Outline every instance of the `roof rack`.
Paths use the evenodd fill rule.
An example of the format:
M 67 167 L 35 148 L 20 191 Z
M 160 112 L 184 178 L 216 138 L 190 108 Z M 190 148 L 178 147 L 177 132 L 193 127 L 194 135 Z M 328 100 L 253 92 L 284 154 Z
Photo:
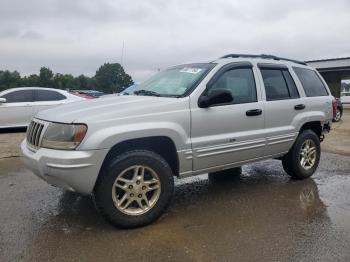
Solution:
M 225 58 L 240 58 L 238 57 L 247 58 L 256 58 L 269 59 L 278 60 L 276 61 L 282 60 L 291 62 L 303 65 L 307 65 L 305 62 L 294 60 L 286 58 L 279 57 L 272 55 L 263 54 L 259 55 L 247 54 L 227 54 L 227 55 L 220 57 L 220 59 Z

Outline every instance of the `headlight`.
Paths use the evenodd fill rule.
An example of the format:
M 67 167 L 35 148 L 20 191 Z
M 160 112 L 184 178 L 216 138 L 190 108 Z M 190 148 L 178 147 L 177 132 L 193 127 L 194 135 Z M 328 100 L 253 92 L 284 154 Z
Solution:
M 45 148 L 57 149 L 66 150 L 74 150 L 81 142 L 85 136 L 87 129 L 87 125 L 77 124 L 68 124 L 50 123 L 47 128 L 43 136 L 41 146 Z

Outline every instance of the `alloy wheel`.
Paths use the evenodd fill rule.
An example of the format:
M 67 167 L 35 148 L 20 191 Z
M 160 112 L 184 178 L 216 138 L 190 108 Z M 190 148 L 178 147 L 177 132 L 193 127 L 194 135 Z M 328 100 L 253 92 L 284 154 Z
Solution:
M 310 139 L 306 139 L 302 145 L 300 152 L 300 163 L 302 167 L 306 170 L 311 169 L 314 165 L 316 161 L 317 153 L 317 149 L 314 141 Z
M 337 123 L 340 119 L 341 117 L 341 112 L 337 107 L 336 113 L 334 119 Z
M 149 167 L 141 165 L 135 165 L 123 170 L 116 178 L 112 188 L 112 197 L 115 207 L 122 212 L 128 215 L 142 215 L 151 209 L 156 203 L 159 198 L 161 190 L 161 185 L 159 177 L 153 169 Z

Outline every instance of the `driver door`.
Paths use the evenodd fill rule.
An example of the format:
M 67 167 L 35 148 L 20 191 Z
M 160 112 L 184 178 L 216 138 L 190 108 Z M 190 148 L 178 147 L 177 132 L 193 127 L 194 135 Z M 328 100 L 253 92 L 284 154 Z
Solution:
M 230 104 L 220 104 L 212 105 L 207 108 L 201 108 L 193 102 L 191 110 L 192 120 L 191 134 L 192 138 L 193 160 L 193 167 L 194 171 L 208 171 L 213 168 L 229 166 L 235 164 L 258 158 L 263 156 L 265 145 L 263 104 L 258 98 L 260 95 L 260 90 L 257 91 L 255 79 L 257 79 L 251 65 L 231 65 L 225 66 L 214 75 L 207 85 L 206 93 L 213 89 L 226 89 L 230 91 L 234 99 Z

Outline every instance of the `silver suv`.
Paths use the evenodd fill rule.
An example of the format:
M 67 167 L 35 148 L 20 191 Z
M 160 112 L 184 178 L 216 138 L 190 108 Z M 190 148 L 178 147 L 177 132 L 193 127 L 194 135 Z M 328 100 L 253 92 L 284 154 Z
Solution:
M 53 185 L 84 194 L 92 194 L 97 207 L 105 218 L 116 226 L 126 228 L 146 225 L 156 220 L 170 203 L 174 188 L 174 176 L 181 178 L 206 173 L 225 174 L 245 164 L 272 158 L 282 160 L 284 170 L 295 179 L 309 178 L 315 171 L 320 161 L 320 145 L 325 133 L 329 131 L 333 114 L 332 97 L 326 83 L 318 73 L 303 62 L 266 55 L 252 55 L 230 54 L 210 62 L 178 65 L 161 72 L 138 86 L 130 95 L 118 96 L 73 103 L 38 113 L 29 126 L 26 138 L 21 145 L 24 163 L 38 176 Z

